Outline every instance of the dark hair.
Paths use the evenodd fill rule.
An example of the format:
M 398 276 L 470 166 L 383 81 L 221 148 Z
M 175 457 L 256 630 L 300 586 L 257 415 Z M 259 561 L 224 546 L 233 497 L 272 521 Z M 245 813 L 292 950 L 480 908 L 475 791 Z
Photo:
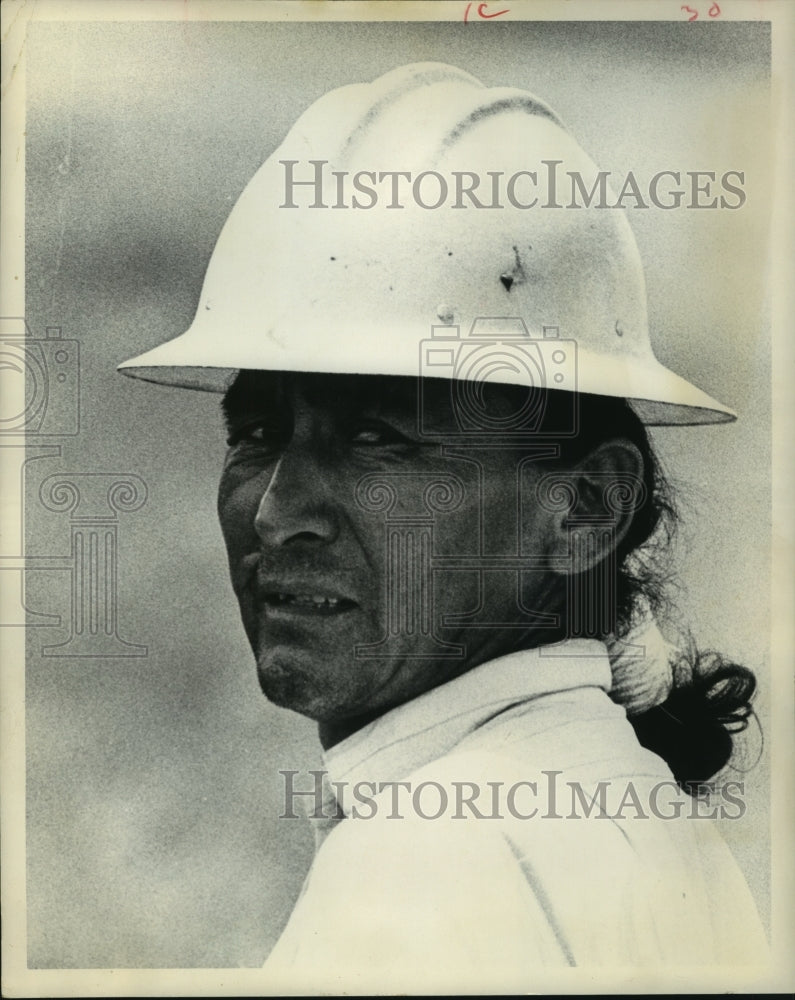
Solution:
M 644 425 L 626 399 L 579 394 L 578 434 L 560 441 L 560 456 L 549 467 L 576 465 L 603 442 L 620 439 L 633 443 L 643 458 L 643 478 L 628 530 L 615 549 L 615 572 L 612 586 L 604 586 L 604 575 L 593 581 L 592 592 L 599 593 L 602 606 L 598 621 L 611 623 L 598 629 L 594 636 L 604 640 L 610 630 L 621 638 L 647 608 L 659 622 L 671 624 L 675 612 L 670 552 L 678 520 L 673 488 L 664 475 Z M 678 627 L 679 658 L 672 665 L 675 684 L 666 701 L 642 714 L 628 717 L 642 745 L 665 759 L 678 783 L 692 795 L 730 761 L 734 747 L 734 735 L 746 728 L 752 713 L 751 702 L 757 686 L 753 672 L 716 652 L 698 650 L 690 634 Z M 571 401 L 558 392 L 549 392 L 544 424 L 552 430 L 571 408 Z

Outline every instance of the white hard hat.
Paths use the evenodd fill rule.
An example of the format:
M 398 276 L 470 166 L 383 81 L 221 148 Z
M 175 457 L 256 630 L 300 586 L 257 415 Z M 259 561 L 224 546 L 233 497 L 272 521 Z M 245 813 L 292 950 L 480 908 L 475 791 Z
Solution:
M 402 375 L 432 375 L 522 383 L 541 372 L 550 387 L 629 398 L 644 421 L 651 424 L 713 423 L 733 419 L 732 411 L 658 362 L 650 345 L 642 264 L 623 209 L 566 206 L 568 195 L 555 196 L 542 181 L 577 173 L 588 191 L 599 181 L 598 170 L 545 104 L 522 90 L 486 87 L 466 72 L 444 64 L 423 63 L 397 68 L 371 83 L 341 87 L 320 98 L 302 116 L 244 190 L 222 231 L 209 264 L 195 319 L 186 333 L 119 366 L 126 375 L 171 385 L 224 392 L 239 369 Z M 505 185 L 515 177 L 512 198 L 506 198 Z M 530 205 L 533 183 L 537 185 L 538 203 Z M 376 194 L 364 195 L 354 179 Z

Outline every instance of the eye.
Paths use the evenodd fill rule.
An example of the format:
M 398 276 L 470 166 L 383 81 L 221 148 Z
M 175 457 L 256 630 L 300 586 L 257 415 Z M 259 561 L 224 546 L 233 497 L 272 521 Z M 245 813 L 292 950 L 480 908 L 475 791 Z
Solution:
M 386 447 L 400 445 L 411 445 L 415 443 L 392 425 L 376 420 L 362 420 L 353 425 L 350 432 L 351 443 L 356 446 L 371 447 Z
M 231 428 L 227 440 L 227 446 L 231 448 L 245 446 L 251 446 L 263 450 L 270 451 L 275 450 L 282 446 L 286 437 L 285 429 L 262 421 L 258 421 L 238 428 Z

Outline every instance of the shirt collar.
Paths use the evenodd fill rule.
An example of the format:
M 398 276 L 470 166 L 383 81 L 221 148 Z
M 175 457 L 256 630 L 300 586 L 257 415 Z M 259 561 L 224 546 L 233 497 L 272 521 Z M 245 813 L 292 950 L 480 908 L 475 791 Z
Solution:
M 597 686 L 608 692 L 611 685 L 611 669 L 605 645 L 597 640 L 572 639 L 554 645 L 518 651 L 484 663 L 388 712 L 324 753 L 324 763 L 329 782 L 351 786 L 361 781 L 397 781 L 448 752 L 488 719 L 506 708 L 549 694 L 586 686 Z M 346 813 L 346 795 L 337 795 Z

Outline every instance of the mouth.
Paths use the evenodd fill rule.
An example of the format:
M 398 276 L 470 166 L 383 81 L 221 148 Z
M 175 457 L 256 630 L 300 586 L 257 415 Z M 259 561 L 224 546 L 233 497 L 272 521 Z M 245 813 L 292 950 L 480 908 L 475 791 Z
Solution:
M 262 596 L 262 602 L 269 614 L 280 615 L 302 615 L 327 617 L 344 614 L 354 610 L 358 607 L 356 602 L 347 598 L 319 593 L 294 593 L 278 591 L 267 591 Z

